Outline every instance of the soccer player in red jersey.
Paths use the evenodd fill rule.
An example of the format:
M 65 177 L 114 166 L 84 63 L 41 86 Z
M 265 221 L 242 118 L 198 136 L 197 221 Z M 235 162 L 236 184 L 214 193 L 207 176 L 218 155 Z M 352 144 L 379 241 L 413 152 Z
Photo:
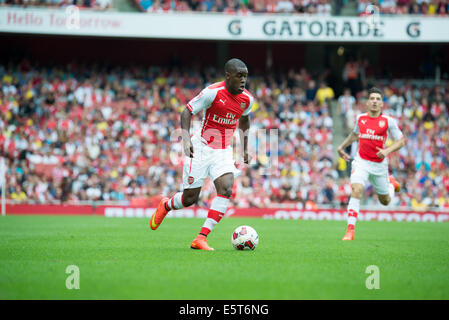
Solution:
M 157 229 L 169 211 L 179 209 L 193 205 L 198 199 L 205 178 L 210 177 L 213 181 L 218 195 L 213 199 L 205 222 L 198 235 L 191 244 L 192 249 L 215 250 L 207 244 L 207 236 L 224 215 L 229 204 L 234 182 L 234 174 L 238 173 L 233 160 L 231 143 L 237 124 L 244 134 L 243 141 L 243 159 L 245 164 L 249 163 L 248 148 L 249 115 L 254 100 L 253 96 L 245 89 L 248 73 L 245 63 L 238 59 L 231 59 L 225 65 L 225 80 L 208 86 L 189 102 L 181 115 L 181 126 L 183 133 L 183 148 L 186 155 L 183 170 L 183 192 L 178 192 L 171 198 L 163 198 L 157 208 L 150 221 L 150 226 L 153 231 Z M 200 132 L 195 133 L 191 138 L 190 133 L 191 116 L 201 111 L 203 112 L 203 119 Z
M 355 125 L 353 130 L 338 148 L 338 152 L 341 157 L 347 161 L 351 161 L 350 157 L 344 150 L 355 141 L 359 141 L 358 151 L 352 163 L 351 178 L 350 176 L 352 191 L 347 208 L 348 214 L 348 222 L 347 231 L 342 240 L 354 240 L 354 230 L 360 205 L 360 201 L 367 181 L 369 180 L 373 186 L 378 196 L 380 203 L 384 205 L 388 205 L 395 193 L 400 190 L 400 186 L 393 176 L 389 176 L 387 155 L 398 150 L 405 145 L 405 139 L 395 119 L 389 116 L 382 114 L 382 92 L 376 88 L 371 88 L 368 92 L 368 100 L 367 102 L 368 112 L 357 116 Z M 385 146 L 388 136 L 393 138 L 394 141 L 388 148 Z

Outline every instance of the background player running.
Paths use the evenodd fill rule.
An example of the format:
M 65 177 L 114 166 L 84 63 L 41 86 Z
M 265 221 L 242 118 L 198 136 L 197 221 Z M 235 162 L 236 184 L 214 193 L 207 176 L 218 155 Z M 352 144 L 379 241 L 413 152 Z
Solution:
M 250 126 L 248 117 L 254 100 L 252 95 L 245 89 L 248 73 L 245 63 L 238 59 L 231 59 L 225 65 L 225 80 L 211 85 L 202 90 L 199 94 L 188 103 L 186 108 L 181 115 L 181 125 L 183 133 L 183 147 L 186 155 L 183 170 L 183 192 L 178 192 L 171 199 L 163 198 L 157 208 L 150 221 L 150 226 L 153 231 L 158 228 L 169 211 L 179 209 L 190 206 L 197 201 L 205 178 L 209 177 L 213 180 L 217 193 L 211 204 L 207 218 L 200 232 L 190 245 L 192 249 L 215 250 L 207 244 L 207 236 L 224 215 L 229 204 L 234 182 L 234 173 L 238 172 L 234 164 L 231 143 L 238 122 L 239 128 L 245 133 L 243 141 L 243 157 L 244 163 L 248 163 L 248 146 L 247 133 Z M 190 132 L 191 116 L 197 113 L 203 110 L 203 120 L 200 132 L 195 133 L 191 139 Z
M 393 176 L 389 175 L 387 156 L 391 153 L 396 151 L 405 145 L 405 139 L 397 124 L 396 120 L 389 116 L 382 114 L 383 98 L 381 90 L 373 88 L 368 91 L 368 97 L 367 104 L 368 112 L 357 116 L 355 125 L 353 130 L 338 148 L 338 152 L 343 159 L 350 162 L 350 157 L 344 150 L 355 141 L 359 140 L 358 152 L 352 163 L 350 182 L 351 180 L 352 193 L 347 207 L 348 217 L 348 222 L 347 231 L 342 240 L 354 240 L 354 230 L 360 205 L 360 201 L 367 181 L 369 180 L 373 186 L 378 196 L 380 203 L 384 205 L 388 205 L 396 192 L 400 191 L 400 186 Z M 387 149 L 385 146 L 387 139 L 390 134 L 394 141 Z

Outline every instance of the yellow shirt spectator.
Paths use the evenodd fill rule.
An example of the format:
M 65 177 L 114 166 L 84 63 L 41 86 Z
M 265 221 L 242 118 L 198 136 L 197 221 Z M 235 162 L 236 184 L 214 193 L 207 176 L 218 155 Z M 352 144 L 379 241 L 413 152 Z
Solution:
M 427 130 L 429 130 L 433 128 L 434 127 L 434 123 L 431 121 L 427 121 L 425 122 L 424 123 L 424 128 Z
M 338 164 L 337 170 L 338 169 L 340 171 L 346 171 L 347 167 L 347 161 L 340 157 L 338 159 L 337 165 Z
M 104 121 L 97 124 L 97 129 L 102 131 L 106 131 L 108 127 L 108 123 Z
M 174 97 L 173 96 L 170 100 L 170 104 L 174 107 L 176 107 L 174 108 L 178 107 L 179 103 L 177 99 Z
M 427 209 L 427 205 L 421 201 L 415 198 L 414 197 L 411 201 L 411 206 L 413 210 L 418 211 L 423 211 Z
M 25 192 L 24 191 L 21 191 L 17 192 L 13 192 L 11 195 L 11 199 L 18 201 L 22 201 L 27 199 L 27 196 Z
M 324 85 L 321 85 L 316 94 L 316 99 L 318 99 L 320 105 L 324 105 L 322 104 L 328 99 L 333 99 L 335 95 L 333 89 Z
M 162 86 L 166 84 L 167 80 L 167 78 L 161 76 L 155 79 L 157 80 L 155 82 L 160 86 Z
M 117 171 L 117 170 L 114 169 L 112 172 L 111 170 L 110 177 L 114 179 L 118 178 L 119 174 Z
M 11 75 L 7 74 L 5 74 L 3 78 L 3 82 L 8 84 L 12 84 L 11 83 L 13 79 L 13 77 Z
M 28 90 L 25 95 L 27 99 L 30 99 L 34 97 L 34 91 L 32 90 Z

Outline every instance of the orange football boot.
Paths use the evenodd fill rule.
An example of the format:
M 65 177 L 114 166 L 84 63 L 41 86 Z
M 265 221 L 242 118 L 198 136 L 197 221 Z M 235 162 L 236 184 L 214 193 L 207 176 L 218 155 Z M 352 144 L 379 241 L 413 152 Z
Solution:
M 389 177 L 389 181 L 392 185 L 393 183 L 394 189 L 396 193 L 400 191 L 401 187 L 398 181 L 391 175 Z
M 166 198 L 162 198 L 156 210 L 153 214 L 150 221 L 150 227 L 152 230 L 156 230 L 162 222 L 168 212 L 165 207 L 165 204 L 168 202 L 169 198 L 164 197 Z
M 206 236 L 199 234 L 192 242 L 190 246 L 193 249 L 198 249 L 203 250 L 214 251 L 215 249 L 210 247 L 207 242 L 207 240 Z
M 353 240 L 355 239 L 354 232 L 354 228 L 348 228 L 346 233 L 342 240 L 345 241 Z

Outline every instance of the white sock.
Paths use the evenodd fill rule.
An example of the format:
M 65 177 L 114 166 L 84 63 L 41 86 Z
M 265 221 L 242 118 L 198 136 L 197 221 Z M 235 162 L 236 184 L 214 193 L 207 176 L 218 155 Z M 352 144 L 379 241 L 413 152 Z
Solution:
M 348 225 L 352 225 L 355 226 L 357 220 L 357 216 L 359 212 L 360 204 L 360 199 L 355 198 L 351 197 L 349 201 L 347 209 L 348 213 Z
M 393 200 L 395 194 L 395 190 L 394 185 L 390 183 L 389 186 L 389 192 L 390 200 Z
M 167 206 L 172 210 L 174 210 L 181 209 L 185 207 L 182 202 L 182 192 L 178 192 L 167 202 Z
M 202 228 L 200 232 L 201 233 L 207 236 L 210 232 L 221 219 L 224 215 L 230 202 L 229 198 L 227 198 L 219 195 L 213 199 L 208 214 L 206 221 L 204 223 Z
M 211 218 L 207 218 L 203 225 L 203 228 L 206 228 L 211 231 L 215 226 L 215 225 L 219 223 L 215 220 Z

